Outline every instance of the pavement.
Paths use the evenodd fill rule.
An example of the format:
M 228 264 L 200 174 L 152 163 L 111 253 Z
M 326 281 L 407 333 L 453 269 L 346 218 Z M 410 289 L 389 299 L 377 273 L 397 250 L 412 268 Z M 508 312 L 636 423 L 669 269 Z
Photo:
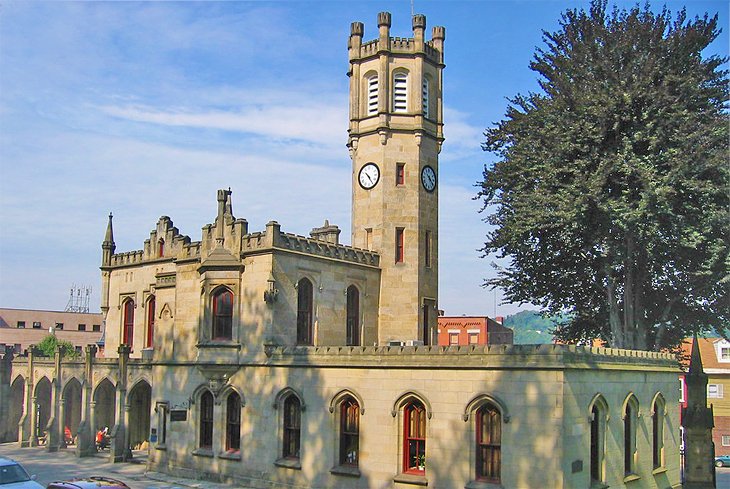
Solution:
M 48 452 L 45 447 L 19 448 L 16 443 L 0 443 L 0 456 L 12 458 L 21 463 L 30 474 L 36 476 L 36 481 L 45 487 L 50 482 L 94 475 L 111 477 L 125 482 L 133 489 L 184 489 L 188 488 L 205 489 L 249 489 L 244 486 L 238 486 L 173 476 L 171 475 L 147 470 L 147 451 L 133 451 L 133 462 L 123 463 L 110 463 L 108 451 L 99 453 L 90 457 L 79 458 L 75 456 L 73 447 L 55 452 Z

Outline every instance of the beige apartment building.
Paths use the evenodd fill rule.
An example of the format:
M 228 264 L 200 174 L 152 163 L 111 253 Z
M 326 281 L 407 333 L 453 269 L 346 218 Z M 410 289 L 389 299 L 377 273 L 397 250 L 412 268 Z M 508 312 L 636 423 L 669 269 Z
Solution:
M 349 38 L 350 116 L 347 139 L 352 161 L 352 245 L 341 244 L 339 228 L 326 220 L 306 237 L 292 234 L 274 220 L 258 231 L 233 213 L 233 191 L 219 190 L 212 224 L 203 225 L 200 241 L 181 234 L 168 216 L 161 217 L 139 251 L 116 251 L 111 215 L 102 248 L 102 310 L 106 323 L 106 354 L 100 359 L 91 345 L 81 360 L 22 358 L 2 362 L 7 416 L 4 432 L 23 445 L 35 445 L 43 436 L 50 451 L 62 447 L 64 424 L 79 436 L 78 455 L 93 453 L 93 431 L 102 425 L 112 426 L 111 459 L 129 460 L 131 448 L 148 441 L 150 469 L 265 488 L 411 488 L 416 486 L 446 489 L 631 487 L 654 488 L 680 487 L 677 364 L 672 355 L 563 345 L 437 345 L 439 152 L 443 141 L 443 81 L 445 28 L 435 26 L 427 40 L 425 16 L 413 16 L 413 38 L 390 37 L 391 14 L 379 13 L 376 37 L 366 41 L 363 23 L 353 22 Z

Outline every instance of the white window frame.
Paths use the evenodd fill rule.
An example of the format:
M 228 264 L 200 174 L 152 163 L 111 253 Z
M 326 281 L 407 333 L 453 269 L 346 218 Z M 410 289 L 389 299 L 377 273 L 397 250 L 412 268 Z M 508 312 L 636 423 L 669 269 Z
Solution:
M 686 400 L 686 395 L 685 382 L 684 378 L 680 378 L 679 381 L 680 386 L 679 387 L 680 394 L 679 397 L 679 402 L 685 402 Z
M 730 446 L 730 435 L 722 435 L 721 438 L 721 445 L 724 446 Z
M 378 112 L 378 91 L 379 87 L 377 74 L 372 74 L 367 79 L 367 115 L 376 115 Z
M 408 73 L 398 71 L 393 76 L 393 113 L 406 113 L 408 110 Z
M 723 388 L 723 384 L 707 384 L 707 398 L 724 398 Z

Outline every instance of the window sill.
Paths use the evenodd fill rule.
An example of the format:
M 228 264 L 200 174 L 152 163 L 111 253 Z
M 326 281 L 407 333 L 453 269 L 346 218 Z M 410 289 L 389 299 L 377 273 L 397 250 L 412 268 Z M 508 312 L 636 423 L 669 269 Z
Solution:
M 299 458 L 279 458 L 273 464 L 279 467 L 292 469 L 297 470 L 301 470 L 302 466 L 301 467 L 301 462 Z
M 658 475 L 667 472 L 667 468 L 662 466 L 663 467 L 658 467 L 654 469 L 653 468 L 652 475 Z
M 228 451 L 218 454 L 218 457 L 222 459 L 233 460 L 241 460 L 241 457 L 240 450 L 236 450 L 238 451 Z
M 192 454 L 196 456 L 207 457 L 211 458 L 214 457 L 214 453 L 213 453 L 212 449 L 203 448 L 199 448 L 193 450 Z
M 157 444 L 159 445 L 155 445 L 155 447 L 157 450 L 161 450 L 166 451 L 167 449 L 166 444 Z
M 624 477 L 623 482 L 626 483 L 632 482 L 640 479 L 640 476 L 636 474 L 632 473 L 628 474 Z
M 241 344 L 236 342 L 230 341 L 208 341 L 204 342 L 200 342 L 196 344 L 196 347 L 200 349 L 213 348 L 221 348 L 234 349 L 241 350 Z
M 397 474 L 393 479 L 393 481 L 398 483 L 415 485 L 424 486 L 428 486 L 428 481 L 425 476 L 421 475 L 409 474 Z
M 473 480 L 465 485 L 465 489 L 501 489 L 504 487 L 498 482 L 492 482 L 477 480 Z
M 360 478 L 361 474 L 358 467 L 353 465 L 338 465 L 330 469 L 330 473 L 335 475 L 339 475 Z

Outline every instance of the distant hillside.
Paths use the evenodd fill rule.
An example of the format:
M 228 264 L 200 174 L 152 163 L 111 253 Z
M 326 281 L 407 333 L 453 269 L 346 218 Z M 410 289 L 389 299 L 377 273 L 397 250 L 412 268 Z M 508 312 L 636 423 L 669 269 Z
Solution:
M 514 329 L 514 344 L 543 344 L 552 343 L 553 338 L 550 332 L 554 327 L 552 318 L 545 318 L 535 311 L 521 311 L 519 313 L 506 317 L 504 321 L 504 326 Z

